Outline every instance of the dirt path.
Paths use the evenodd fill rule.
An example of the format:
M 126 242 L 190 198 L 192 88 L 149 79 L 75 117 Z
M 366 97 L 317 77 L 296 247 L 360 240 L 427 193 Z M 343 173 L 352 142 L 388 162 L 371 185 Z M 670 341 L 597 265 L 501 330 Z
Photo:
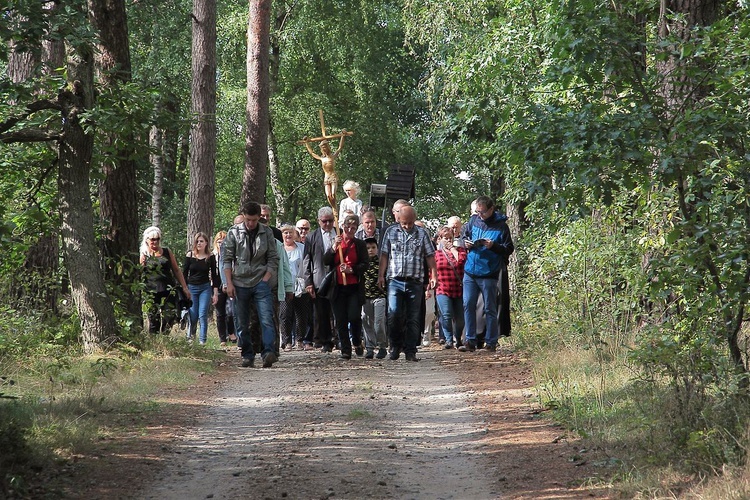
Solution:
M 178 433 L 181 438 L 163 443 L 157 460 L 165 464 L 141 490 L 133 489 L 120 498 L 167 499 L 235 498 L 290 499 L 329 499 L 392 498 L 423 499 L 574 498 L 607 496 L 605 491 L 580 485 L 600 472 L 582 457 L 577 443 L 566 440 L 563 432 L 540 418 L 527 366 L 509 351 L 466 353 L 445 351 L 436 344 L 420 350 L 421 362 L 355 359 L 342 362 L 337 355 L 296 351 L 284 354 L 272 369 L 242 369 L 235 366 L 240 358 L 233 352 L 225 376 L 232 378 L 204 405 L 186 406 L 201 415 L 197 425 Z

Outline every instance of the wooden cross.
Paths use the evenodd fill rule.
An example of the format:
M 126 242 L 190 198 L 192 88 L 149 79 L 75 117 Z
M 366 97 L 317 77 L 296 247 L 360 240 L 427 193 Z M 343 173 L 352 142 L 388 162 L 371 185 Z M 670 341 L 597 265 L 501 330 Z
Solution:
M 339 138 L 343 136 L 351 136 L 355 133 L 351 131 L 344 131 L 337 134 L 327 135 L 324 120 L 323 111 L 321 108 L 319 111 L 319 119 L 321 127 L 321 136 L 312 138 L 305 138 L 296 142 L 296 144 L 301 145 L 307 143 L 316 142 L 320 142 L 324 140 Z

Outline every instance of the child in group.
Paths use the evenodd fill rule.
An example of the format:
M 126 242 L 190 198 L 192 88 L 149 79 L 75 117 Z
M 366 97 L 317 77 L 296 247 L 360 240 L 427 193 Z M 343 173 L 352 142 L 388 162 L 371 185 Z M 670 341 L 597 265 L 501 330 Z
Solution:
M 378 286 L 379 256 L 377 239 L 368 237 L 365 241 L 367 246 L 369 265 L 365 275 L 365 302 L 362 309 L 362 326 L 364 331 L 366 352 L 365 359 L 383 359 L 387 354 L 386 313 L 386 298 L 385 291 Z M 376 357 L 374 352 L 376 345 L 379 349 Z
M 363 205 L 362 201 L 358 199 L 361 190 L 359 184 L 351 179 L 344 182 L 343 188 L 348 197 L 341 200 L 339 210 L 339 219 L 343 221 L 345 217 L 345 213 L 348 209 L 354 215 L 361 218 Z

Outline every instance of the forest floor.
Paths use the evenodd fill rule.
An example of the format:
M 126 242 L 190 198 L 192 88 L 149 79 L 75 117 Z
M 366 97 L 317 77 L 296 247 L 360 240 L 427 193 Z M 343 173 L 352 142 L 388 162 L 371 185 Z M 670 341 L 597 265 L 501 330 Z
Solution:
M 541 498 L 564 499 L 616 496 L 608 488 L 606 459 L 587 449 L 575 437 L 546 418 L 533 389 L 530 364 L 503 342 L 496 352 L 463 353 L 435 344 L 420 348 L 420 363 L 358 358 L 344 362 L 335 352 L 299 351 L 285 352 L 272 368 L 239 368 L 239 353 L 232 348 L 216 373 L 204 376 L 191 388 L 159 397 L 156 411 L 118 417 L 121 431 L 108 437 L 94 453 L 74 458 L 57 477 L 59 491 L 69 498 L 146 499 L 257 498 L 268 499 L 349 499 L 372 498 L 447 499 Z

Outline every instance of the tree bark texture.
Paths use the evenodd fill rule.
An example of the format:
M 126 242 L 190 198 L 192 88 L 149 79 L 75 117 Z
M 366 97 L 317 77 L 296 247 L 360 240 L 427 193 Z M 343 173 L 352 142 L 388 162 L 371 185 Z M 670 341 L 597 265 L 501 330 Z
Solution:
M 212 237 L 215 207 L 216 110 L 216 0 L 194 0 L 193 8 L 192 49 L 192 117 L 190 148 L 190 168 L 188 202 L 187 240 L 190 249 L 194 234 L 200 231 Z
M 135 269 L 139 241 L 138 226 L 138 196 L 137 185 L 134 181 L 137 173 L 133 135 L 130 131 L 110 131 L 106 136 L 104 147 L 114 152 L 102 163 L 104 177 L 99 186 L 100 215 L 105 231 L 102 241 L 108 277 L 116 283 L 124 282 L 125 277 L 117 273 L 119 262 L 128 261 L 130 269 Z M 99 41 L 95 57 L 99 83 L 103 88 L 116 93 L 121 84 L 131 81 L 131 63 L 129 49 L 129 38 L 124 0 L 88 0 L 90 18 L 98 33 Z M 131 313 L 140 316 L 140 307 L 137 301 L 132 301 Z
M 270 19 L 272 0 L 249 0 L 249 13 L 247 37 L 247 88 L 245 160 L 241 200 L 241 204 L 250 201 L 265 202 L 268 154 L 269 108 L 270 91 L 269 82 Z
M 272 122 L 269 124 L 268 145 L 268 159 L 269 173 L 271 184 L 271 188 L 273 195 L 276 208 L 274 212 L 276 214 L 277 222 L 287 220 L 285 202 L 286 197 L 282 189 L 279 176 L 279 166 L 278 157 L 276 153 L 276 139 L 273 130 Z
M 94 220 L 90 189 L 90 168 L 94 139 L 92 134 L 84 131 L 79 116 L 94 104 L 93 73 L 93 55 L 88 47 L 79 46 L 68 50 L 68 88 L 60 95 L 63 123 L 63 138 L 59 146 L 60 169 L 58 183 L 62 224 L 61 232 L 64 255 L 70 281 L 72 297 L 77 309 L 81 326 L 83 345 L 85 352 L 94 352 L 100 349 L 106 341 L 114 341 L 117 336 L 116 323 L 112 303 L 106 290 L 94 233 Z
M 155 126 L 152 126 L 149 135 L 149 145 L 152 152 L 150 156 L 150 163 L 154 171 L 154 178 L 152 188 L 151 225 L 159 227 L 161 222 L 161 204 L 164 191 L 164 169 L 163 146 L 163 131 Z

